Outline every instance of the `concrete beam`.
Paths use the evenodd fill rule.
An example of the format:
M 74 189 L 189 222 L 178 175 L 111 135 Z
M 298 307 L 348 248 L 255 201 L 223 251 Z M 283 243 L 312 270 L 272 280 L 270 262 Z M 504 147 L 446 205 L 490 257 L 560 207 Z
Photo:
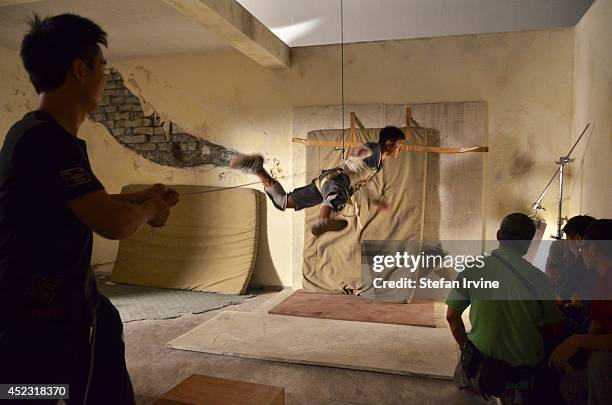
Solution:
M 0 0 L 0 7 L 17 5 L 31 3 L 40 2 L 44 0 Z
M 182 13 L 200 24 L 221 38 L 229 42 L 229 44 L 258 63 L 264 66 L 277 68 L 290 66 L 290 48 L 277 37 L 266 27 L 235 0 L 163 0 Z

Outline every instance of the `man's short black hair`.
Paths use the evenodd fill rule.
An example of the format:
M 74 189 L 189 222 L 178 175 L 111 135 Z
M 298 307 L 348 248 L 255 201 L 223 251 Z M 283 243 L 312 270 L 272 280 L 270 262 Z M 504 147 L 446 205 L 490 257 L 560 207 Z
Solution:
M 597 251 L 607 256 L 612 258 L 612 219 L 600 219 L 594 221 L 588 226 L 584 236 L 585 240 L 594 242 L 587 242 L 594 244 Z
M 500 236 L 502 240 L 530 240 L 534 237 L 536 229 L 534 221 L 526 215 L 521 213 L 513 213 L 504 217 L 500 226 Z
M 584 238 L 585 233 L 589 225 L 597 219 L 587 215 L 579 215 L 573 217 L 568 220 L 567 224 L 563 227 L 563 232 L 573 237 L 580 236 Z
M 37 14 L 27 21 L 31 27 L 23 39 L 20 53 L 23 64 L 37 93 L 53 90 L 61 86 L 65 79 L 67 73 L 75 59 L 82 59 L 91 70 L 94 66 L 94 61 L 99 49 L 99 44 L 107 46 L 106 33 L 96 24 L 90 20 L 73 14 L 63 14 L 42 19 Z
M 502 220 L 498 234 L 498 238 L 500 241 L 500 246 L 509 247 L 523 255 L 527 253 L 531 241 L 535 235 L 536 227 L 534 221 L 526 215 L 521 213 L 513 213 L 508 215 Z
M 399 140 L 403 140 L 406 138 L 404 132 L 400 129 L 394 126 L 387 126 L 380 131 L 379 136 L 379 145 L 384 146 L 388 140 L 392 141 L 394 143 Z

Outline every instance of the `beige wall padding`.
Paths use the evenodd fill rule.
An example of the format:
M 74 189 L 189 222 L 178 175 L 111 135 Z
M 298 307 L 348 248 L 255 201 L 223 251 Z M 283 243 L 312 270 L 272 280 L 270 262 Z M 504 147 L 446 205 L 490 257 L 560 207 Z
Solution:
M 442 154 L 438 153 L 402 152 L 399 158 L 386 160 L 384 169 L 373 182 L 371 188 L 384 192 L 384 198 L 390 205 L 389 211 L 381 211 L 369 206 L 363 189 L 357 195 L 357 200 L 362 201 L 360 215 L 364 229 L 360 230 L 354 217 L 354 207 L 345 208 L 341 215 L 349 221 L 349 225 L 344 231 L 334 234 L 325 234 L 317 240 L 310 233 L 309 228 L 318 219 L 318 207 L 305 210 L 303 231 L 304 245 L 301 284 L 294 283 L 294 287 L 302 287 L 308 291 L 330 291 L 347 293 L 366 290 L 370 284 L 369 277 L 362 277 L 360 242 L 364 240 L 481 240 L 484 233 L 483 206 L 485 153 Z M 364 125 L 370 127 L 390 125 L 401 126 L 405 119 L 406 107 L 411 107 L 413 118 L 423 127 L 413 131 L 404 143 L 409 144 L 450 147 L 487 146 L 487 104 L 483 102 L 459 102 L 404 105 L 372 105 L 348 106 L 347 111 L 356 111 Z M 321 170 L 337 166 L 340 161 L 340 152 L 331 147 L 299 146 L 294 167 L 305 165 L 307 178 L 314 178 Z M 329 125 L 340 107 L 305 107 L 295 111 L 298 123 L 296 132 L 299 136 L 309 127 Z M 342 130 L 307 130 L 309 140 L 322 140 L 337 141 L 342 139 Z M 377 141 L 379 129 L 357 129 L 357 142 Z M 294 218 L 294 235 L 299 231 Z M 347 130 L 345 140 L 350 137 Z
M 370 206 L 366 197 L 367 191 L 363 188 L 356 193 L 354 199 L 360 206 L 359 213 L 363 229 L 358 228 L 355 205 L 346 207 L 339 216 L 348 220 L 349 224 L 343 231 L 335 233 L 326 233 L 316 239 L 308 230 L 318 220 L 319 206 L 306 209 L 305 218 L 303 281 L 305 291 L 331 291 L 349 293 L 362 289 L 360 241 L 372 239 L 419 239 L 421 227 L 422 183 L 424 171 L 425 153 L 406 152 L 400 154 L 399 159 L 386 159 L 384 169 L 371 183 L 370 188 L 378 195 L 384 194 L 384 199 L 390 205 L 387 211 L 380 211 Z M 338 166 L 340 162 L 340 153 L 333 148 L 315 147 L 307 147 L 307 172 L 315 177 L 321 170 Z M 321 130 L 308 133 L 308 139 L 319 140 L 335 140 L 341 138 L 342 130 Z M 357 138 L 360 142 L 377 141 L 379 129 L 357 129 Z M 425 133 L 415 135 L 412 139 L 412 143 L 425 145 Z M 349 154 L 354 149 L 348 149 Z
M 111 279 L 116 282 L 156 287 L 236 294 L 244 293 L 249 282 L 255 261 L 259 235 L 258 192 L 251 189 L 238 189 L 220 190 L 215 187 L 181 185 L 173 187 L 181 194 L 181 202 L 174 207 L 165 226 L 161 228 L 142 227 L 130 238 L 121 242 Z M 123 188 L 122 194 L 143 189 L 143 185 L 131 185 Z

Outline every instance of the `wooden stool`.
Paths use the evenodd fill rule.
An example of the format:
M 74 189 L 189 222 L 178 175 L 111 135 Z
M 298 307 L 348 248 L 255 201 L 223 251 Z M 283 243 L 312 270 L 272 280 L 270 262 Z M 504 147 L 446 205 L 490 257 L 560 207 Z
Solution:
M 285 396 L 283 387 L 279 387 L 211 377 L 200 375 L 192 375 L 183 381 L 162 396 L 154 405 L 259 405 L 284 405 L 284 400 Z

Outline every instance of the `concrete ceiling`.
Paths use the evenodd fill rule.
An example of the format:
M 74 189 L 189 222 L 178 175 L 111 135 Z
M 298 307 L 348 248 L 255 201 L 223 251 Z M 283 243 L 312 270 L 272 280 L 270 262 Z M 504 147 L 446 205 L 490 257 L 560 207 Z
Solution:
M 343 0 L 344 42 L 359 42 L 411 38 L 420 38 L 453 35 L 542 29 L 554 27 L 566 27 L 575 25 L 590 6 L 594 0 Z M 303 46 L 340 43 L 340 0 L 236 0 L 290 46 Z
M 493 32 L 514 31 L 572 26 L 576 24 L 594 0 L 343 0 L 344 30 L 344 42 L 355 42 Z M 97 22 L 108 32 L 110 44 L 106 54 L 110 60 L 167 54 L 232 48 L 228 42 L 206 29 L 203 25 L 161 0 L 0 0 L 0 46 L 18 49 L 26 28 L 25 19 L 34 12 L 47 15 L 71 12 L 85 16 Z M 237 1 L 289 46 L 304 46 L 336 43 L 340 42 L 340 0 L 239 0 Z
M 230 45 L 195 21 L 187 17 L 166 3 L 160 0 L 67 0 L 21 1 L 22 4 L 3 6 L 0 0 L 0 46 L 18 49 L 26 29 L 25 19 L 35 12 L 43 16 L 70 12 L 90 18 L 100 25 L 109 35 L 109 48 L 105 53 L 108 59 L 120 59 L 176 53 L 223 49 L 229 49 Z

